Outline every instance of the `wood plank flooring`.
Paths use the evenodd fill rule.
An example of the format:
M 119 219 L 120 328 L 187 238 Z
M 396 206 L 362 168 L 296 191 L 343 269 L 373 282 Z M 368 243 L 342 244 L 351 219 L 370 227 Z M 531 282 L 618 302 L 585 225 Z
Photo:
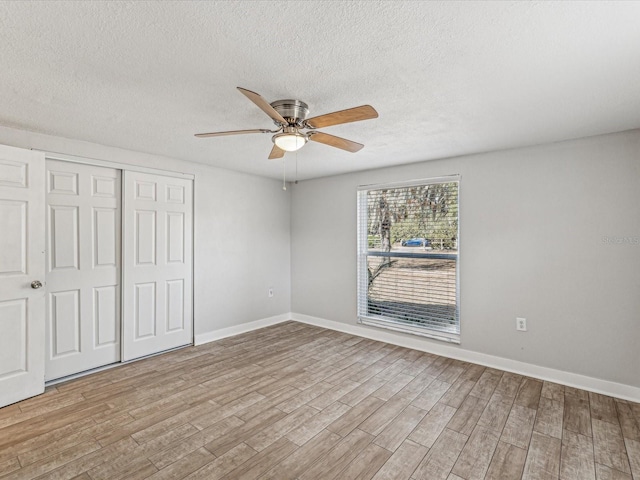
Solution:
M 640 480 L 640 404 L 629 402 L 379 342 L 293 322 L 289 322 L 201 346 L 190 347 L 77 379 L 48 389 L 43 395 L 0 409 L 0 479 L 158 480 L 163 479 L 316 479 L 541 480 Z

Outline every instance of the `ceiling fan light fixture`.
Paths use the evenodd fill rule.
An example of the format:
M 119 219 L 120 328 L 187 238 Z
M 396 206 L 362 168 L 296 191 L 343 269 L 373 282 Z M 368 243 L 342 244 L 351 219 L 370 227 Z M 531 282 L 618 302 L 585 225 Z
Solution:
M 290 152 L 296 151 L 303 147 L 307 141 L 307 136 L 298 132 L 287 132 L 283 133 L 277 134 L 272 137 L 273 142 L 276 146 L 285 151 Z

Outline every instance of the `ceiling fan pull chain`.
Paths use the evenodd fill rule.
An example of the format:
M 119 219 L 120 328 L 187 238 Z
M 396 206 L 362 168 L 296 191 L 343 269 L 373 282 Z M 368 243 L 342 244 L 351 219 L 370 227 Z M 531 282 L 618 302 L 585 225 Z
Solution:
M 286 185 L 286 170 L 285 157 L 283 157 L 283 188 L 282 186 L 283 191 L 285 191 L 287 190 Z
M 298 185 L 298 163 L 297 150 L 295 153 L 295 179 L 294 184 Z

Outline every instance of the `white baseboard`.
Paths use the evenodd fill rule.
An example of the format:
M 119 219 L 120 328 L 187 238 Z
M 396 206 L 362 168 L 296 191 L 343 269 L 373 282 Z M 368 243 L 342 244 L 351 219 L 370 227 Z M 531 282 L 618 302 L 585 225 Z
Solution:
M 392 331 L 365 327 L 358 324 L 348 324 L 297 313 L 291 313 L 290 318 L 296 321 L 375 340 L 477 364 L 557 383 L 564 385 L 635 402 L 640 402 L 640 388 L 632 386 L 527 363 L 450 346 L 444 343 L 440 345 L 425 341 L 419 337 L 414 338 L 394 333 Z
M 291 320 L 293 314 L 289 313 L 286 313 L 254 321 L 253 321 L 230 327 L 220 329 L 200 334 L 195 334 L 194 344 L 199 345 L 244 333 Z

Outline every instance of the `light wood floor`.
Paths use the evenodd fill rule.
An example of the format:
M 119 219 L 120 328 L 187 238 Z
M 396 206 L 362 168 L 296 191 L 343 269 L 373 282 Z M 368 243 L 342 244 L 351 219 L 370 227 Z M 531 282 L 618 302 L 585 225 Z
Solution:
M 640 480 L 640 405 L 488 368 L 292 322 L 286 323 L 198 347 L 191 347 L 78 379 L 48 389 L 43 395 L 0 409 L 0 478 L 5 479 L 254 479 L 427 479 L 431 480 L 512 479 Z

